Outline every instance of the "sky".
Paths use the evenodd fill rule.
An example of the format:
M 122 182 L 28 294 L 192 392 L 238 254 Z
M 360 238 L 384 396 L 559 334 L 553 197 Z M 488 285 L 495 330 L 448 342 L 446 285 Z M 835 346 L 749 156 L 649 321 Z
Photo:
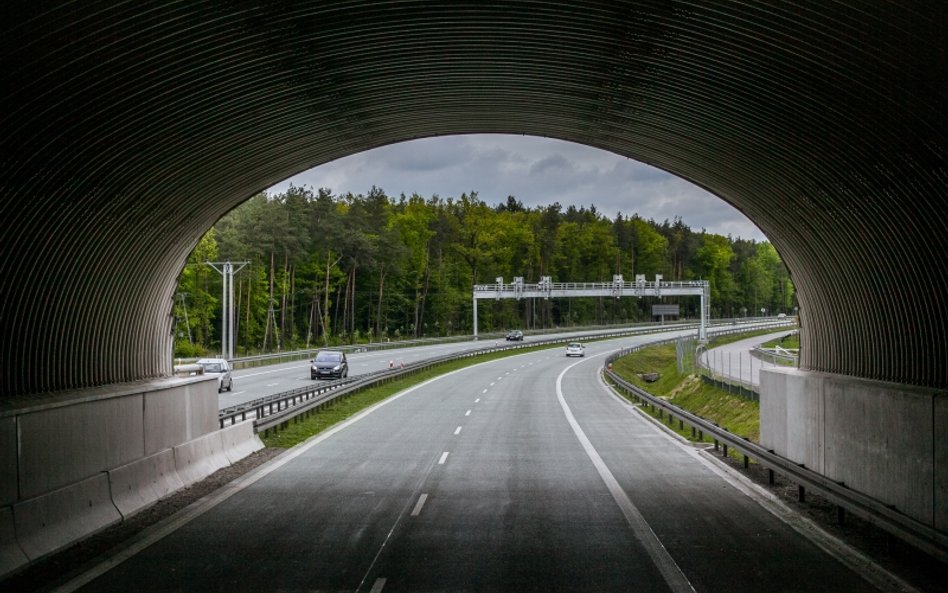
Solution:
M 290 178 L 268 189 L 268 193 L 281 193 L 291 185 L 330 189 L 333 194 L 366 194 L 374 184 L 390 196 L 418 194 L 426 198 L 437 195 L 445 199 L 474 191 L 489 205 L 505 202 L 508 195 L 513 195 L 527 207 L 545 206 L 557 202 L 564 206 L 595 206 L 598 211 L 612 219 L 620 211 L 625 217 L 637 213 L 643 218 L 661 221 L 679 216 L 696 231 L 703 228 L 712 233 L 762 241 L 767 237 L 740 212 L 722 200 L 691 183 L 648 165 L 608 152 L 578 144 L 545 138 L 508 135 L 466 135 L 420 139 L 374 149 L 330 162 Z

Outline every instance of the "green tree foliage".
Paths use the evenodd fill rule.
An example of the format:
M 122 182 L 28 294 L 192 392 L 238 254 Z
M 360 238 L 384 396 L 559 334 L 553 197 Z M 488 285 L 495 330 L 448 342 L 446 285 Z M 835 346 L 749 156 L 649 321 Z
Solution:
M 520 275 L 529 283 L 550 275 L 555 282 L 604 282 L 619 273 L 629 280 L 642 273 L 650 280 L 660 273 L 667 280 L 709 279 L 713 313 L 721 315 L 792 312 L 794 291 L 789 276 L 772 245 L 694 231 L 679 218 L 659 223 L 636 216 L 608 219 L 593 208 L 553 205 L 529 209 L 512 196 L 492 207 L 472 192 L 453 198 L 410 196 L 391 197 L 375 186 L 365 195 L 335 195 L 328 189 L 291 188 L 281 195 L 258 195 L 226 215 L 199 242 L 181 274 L 175 306 L 177 320 L 176 355 L 191 356 L 219 350 L 221 277 L 204 262 L 225 260 L 250 262 L 235 278 L 236 342 L 238 354 L 375 340 L 470 333 L 472 320 L 471 284 L 493 283 L 498 275 L 508 282 Z M 492 330 L 641 321 L 649 320 L 653 299 L 601 299 L 482 301 L 478 311 L 482 331 Z M 693 299 L 679 299 L 684 315 L 697 316 L 699 304 Z

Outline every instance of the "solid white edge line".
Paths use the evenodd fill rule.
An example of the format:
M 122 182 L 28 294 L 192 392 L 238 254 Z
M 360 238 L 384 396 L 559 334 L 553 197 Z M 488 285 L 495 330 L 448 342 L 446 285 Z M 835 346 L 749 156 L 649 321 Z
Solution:
M 439 465 L 443 465 L 448 457 L 449 456 L 449 452 L 443 452 L 438 462 Z
M 427 499 L 428 495 L 427 493 L 422 493 L 419 498 L 416 504 L 411 513 L 411 516 L 415 517 L 419 515 Z
M 569 424 L 631 528 L 633 533 L 645 549 L 673 593 L 696 593 L 694 588 L 641 514 L 624 491 L 578 423 L 563 396 L 562 381 L 566 373 L 574 367 L 596 357 L 590 357 L 567 366 L 556 378 L 556 395 Z
M 386 583 L 386 578 L 378 578 L 374 583 L 371 589 L 370 588 L 370 593 L 381 593 Z
M 659 433 L 669 437 L 672 442 L 697 460 L 727 483 L 748 497 L 818 547 L 880 590 L 886 593 L 920 593 L 918 589 L 878 564 L 871 558 L 825 530 L 815 522 L 788 506 L 777 496 L 732 468 L 694 447 L 689 441 L 646 413 L 614 391 L 599 375 L 599 381 L 602 388 L 625 405 L 629 412 Z

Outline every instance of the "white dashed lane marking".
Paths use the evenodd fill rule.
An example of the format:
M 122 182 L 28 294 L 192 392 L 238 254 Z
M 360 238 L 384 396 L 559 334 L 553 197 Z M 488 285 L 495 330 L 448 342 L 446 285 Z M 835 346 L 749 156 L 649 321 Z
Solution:
M 411 516 L 418 516 L 420 513 L 427 499 L 428 495 L 427 493 L 422 493 L 419 498 L 414 508 L 411 513 Z

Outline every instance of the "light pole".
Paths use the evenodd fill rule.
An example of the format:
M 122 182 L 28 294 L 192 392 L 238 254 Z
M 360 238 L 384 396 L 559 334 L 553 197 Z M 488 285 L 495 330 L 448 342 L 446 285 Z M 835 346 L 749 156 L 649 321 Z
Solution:
M 228 262 L 204 262 L 221 274 L 223 279 L 222 300 L 221 343 L 221 356 L 227 360 L 232 360 L 234 356 L 234 302 L 233 279 L 234 275 L 250 262 Z M 235 264 L 240 266 L 235 268 Z

